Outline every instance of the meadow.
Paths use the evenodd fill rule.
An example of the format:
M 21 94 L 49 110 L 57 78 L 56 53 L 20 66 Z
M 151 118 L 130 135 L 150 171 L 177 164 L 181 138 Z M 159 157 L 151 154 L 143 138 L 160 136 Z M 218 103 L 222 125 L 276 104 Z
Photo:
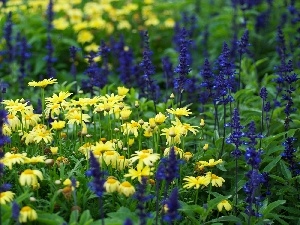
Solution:
M 293 0 L 163 0 L 0 0 L 0 11 L 0 212 L 1 225 L 23 224 L 60 225 L 137 225 L 164 224 L 209 225 L 234 224 L 241 225 L 300 224 L 300 157 L 299 150 L 300 138 L 299 99 L 300 43 L 300 2 Z

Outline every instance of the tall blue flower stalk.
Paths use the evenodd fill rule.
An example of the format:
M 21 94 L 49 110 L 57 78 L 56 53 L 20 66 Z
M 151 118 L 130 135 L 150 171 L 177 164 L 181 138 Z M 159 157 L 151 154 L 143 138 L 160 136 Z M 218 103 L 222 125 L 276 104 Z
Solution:
M 203 66 L 200 72 L 200 75 L 202 79 L 202 81 L 200 85 L 201 88 L 205 88 L 204 89 L 200 94 L 199 98 L 199 102 L 202 104 L 202 108 L 204 108 L 204 105 L 210 101 L 211 100 L 212 101 L 214 97 L 215 76 L 214 73 L 213 73 L 208 59 L 205 59 L 204 65 Z M 218 116 L 216 110 L 215 111 L 215 119 L 214 128 L 216 131 L 217 122 L 218 124 Z M 215 102 L 213 102 L 214 104 L 215 106 Z M 215 107 L 214 107 L 215 109 L 217 108 Z M 204 111 L 204 110 L 205 109 L 201 110 Z
M 52 24 L 54 16 L 53 7 L 53 0 L 49 0 L 49 1 L 46 13 L 47 17 L 47 40 L 46 44 L 47 54 L 44 58 L 46 62 L 47 66 L 46 67 L 46 74 L 47 78 L 51 78 L 56 76 L 56 72 L 53 66 L 53 65 L 56 61 L 56 59 L 54 56 L 54 47 L 52 42 L 51 33 L 53 29 L 53 25 Z
M 165 90 L 168 90 L 164 93 L 166 93 L 165 99 L 167 100 L 169 96 L 171 93 L 166 92 L 169 90 L 170 90 L 171 87 L 173 87 L 174 74 L 173 65 L 168 56 L 164 57 L 163 56 L 162 61 L 163 69 L 165 81 Z
M 70 72 L 75 81 L 77 81 L 77 75 L 76 60 L 76 56 L 79 49 L 76 47 L 75 46 L 71 46 L 69 49 L 71 62 L 71 67 Z M 76 85 L 76 92 L 77 90 L 77 83 Z
M 168 224 L 173 224 L 175 221 L 180 219 L 181 218 L 180 214 L 178 210 L 180 208 L 180 204 L 178 198 L 178 189 L 176 188 L 174 188 L 171 193 L 169 197 L 163 201 L 164 207 L 165 211 L 164 209 L 163 221 L 167 223 Z
M 13 29 L 12 14 L 10 11 L 7 15 L 6 21 L 4 25 L 4 27 L 3 36 L 5 40 L 6 46 L 5 57 L 6 55 L 5 60 L 9 63 L 11 63 L 13 60 L 14 51 L 13 46 Z
M 143 31 L 143 57 L 142 61 L 140 65 L 143 69 L 144 75 L 143 73 L 142 80 L 144 81 L 144 85 L 140 88 L 142 89 L 142 93 L 149 99 L 153 100 L 155 112 L 157 113 L 156 105 L 159 95 L 159 86 L 158 86 L 153 78 L 153 76 L 155 73 L 155 68 L 151 60 L 152 52 L 150 49 L 149 42 L 149 36 L 147 31 Z
M 100 72 L 101 72 L 99 76 L 102 77 L 98 80 L 101 81 L 98 88 L 102 88 L 107 84 L 108 78 L 109 72 L 110 74 L 108 63 L 109 52 L 111 51 L 109 47 L 107 46 L 103 40 L 102 40 L 100 44 L 99 51 L 99 55 L 100 55 L 102 60 L 102 64 Z
M 267 120 L 265 117 L 265 111 L 266 103 L 268 95 L 267 89 L 264 87 L 262 87 L 259 94 L 262 100 L 262 108 L 261 112 L 262 110 L 261 119 L 261 133 L 263 133 L 264 129 L 264 122 L 265 122 L 264 120 L 268 121 Z
M 284 112 L 286 116 L 284 123 L 285 132 L 286 131 L 288 131 L 290 126 L 291 121 L 292 123 L 291 114 L 295 112 L 296 112 L 297 109 L 294 105 L 292 94 L 296 89 L 294 86 L 298 79 L 299 79 L 296 73 L 294 73 L 293 68 L 292 62 L 293 61 L 289 60 L 286 67 L 287 69 L 287 73 L 284 78 L 285 86 L 284 93 L 282 96 L 282 100 L 285 101 L 285 107 Z
M 282 30 L 280 26 L 279 26 L 277 30 L 277 43 L 276 50 L 279 56 L 280 60 L 280 65 L 275 68 L 276 70 L 277 78 L 274 80 L 277 85 L 276 88 L 276 96 L 274 100 L 274 107 L 280 107 L 281 105 L 278 99 L 281 94 L 283 90 L 284 82 L 284 78 L 286 75 L 288 71 L 286 70 L 288 70 L 286 62 L 287 62 L 287 50 L 285 42 L 285 38 Z
M 284 150 L 282 154 L 281 155 L 283 159 L 287 162 L 289 166 L 289 170 L 290 170 L 293 176 L 295 176 L 300 175 L 300 162 L 297 162 L 296 155 L 295 155 L 297 150 L 294 146 L 294 142 L 296 141 L 296 138 L 292 137 L 287 137 L 285 141 L 283 142 Z
M 160 197 L 159 191 L 162 186 L 163 182 L 165 185 L 163 198 L 166 199 L 168 190 L 170 185 L 175 179 L 180 177 L 180 173 L 179 172 L 180 168 L 180 164 L 183 162 L 181 160 L 177 159 L 174 147 L 171 147 L 169 155 L 161 159 L 156 172 L 155 174 L 156 184 L 156 224 L 158 224 L 159 205 Z
M 229 102 L 229 106 L 230 116 L 232 119 L 232 103 L 234 100 L 232 94 L 236 89 L 237 84 L 235 78 L 235 73 L 234 66 L 231 60 L 230 54 L 230 50 L 227 44 L 225 43 L 224 43 L 222 52 L 219 57 L 217 61 L 217 71 L 215 77 L 215 93 L 214 98 L 215 110 L 218 111 L 217 106 L 219 105 L 223 105 L 223 135 L 222 133 L 223 139 L 222 146 L 219 157 L 223 154 L 223 152 L 225 141 L 226 131 L 225 127 L 226 121 L 226 107 Z
M 259 168 L 261 161 L 261 155 L 263 154 L 262 150 L 256 150 L 255 146 L 257 145 L 256 139 L 260 138 L 261 140 L 262 135 L 256 133 L 256 127 L 254 121 L 251 121 L 248 126 L 248 130 L 245 135 L 249 139 L 245 143 L 247 146 L 245 154 L 245 158 L 246 162 L 251 168 L 246 174 L 248 180 L 243 187 L 244 191 L 246 194 L 246 200 L 245 198 L 246 205 L 245 212 L 248 216 L 248 224 L 250 225 L 252 216 L 258 217 L 262 216 L 258 212 L 261 205 L 262 198 L 263 199 L 261 195 L 259 195 L 261 186 L 264 182 L 264 176 L 259 172 Z
M 147 220 L 150 216 L 150 212 L 149 214 L 146 210 L 146 203 L 154 197 L 151 195 L 147 195 L 147 181 L 148 181 L 147 177 L 142 177 L 142 183 L 138 184 L 136 192 L 134 193 L 133 198 L 137 200 L 137 211 L 138 209 L 137 215 L 139 216 L 140 222 L 139 224 L 141 225 L 145 225 L 147 224 Z
M 242 131 L 244 127 L 240 124 L 240 116 L 237 108 L 235 108 L 233 112 L 231 123 L 226 124 L 225 126 L 228 126 L 232 128 L 232 131 L 229 137 L 225 139 L 228 144 L 234 144 L 235 148 L 231 153 L 232 156 L 235 160 L 235 212 L 237 212 L 237 204 L 238 196 L 237 198 L 238 186 L 238 159 L 242 154 L 240 147 L 243 143 L 243 141 L 242 139 L 245 135 L 243 131 Z
M 179 58 L 178 62 L 179 62 L 178 66 L 175 68 L 174 72 L 178 74 L 178 76 L 174 81 L 174 87 L 177 91 L 177 97 L 180 99 L 177 99 L 177 103 L 179 103 L 179 107 L 181 107 L 182 100 L 182 96 L 184 91 L 188 90 L 188 86 L 189 80 L 188 75 L 191 70 L 190 63 L 190 49 L 189 51 L 191 41 L 189 40 L 187 32 L 185 28 L 182 28 L 180 33 L 180 37 L 179 44 L 180 42 L 179 49 Z
M 103 200 L 102 198 L 104 194 L 105 190 L 104 184 L 106 180 L 106 178 L 105 180 L 107 174 L 106 172 L 101 170 L 100 165 L 98 161 L 92 152 L 90 152 L 90 160 L 89 158 L 90 165 L 90 169 L 86 171 L 86 175 L 89 177 L 92 177 L 93 179 L 89 184 L 90 189 L 98 196 L 99 202 L 99 210 L 102 221 L 102 225 L 104 225 L 104 215 Z
M 26 76 L 27 66 L 28 59 L 31 57 L 30 48 L 31 47 L 27 42 L 26 38 L 25 37 L 21 37 L 20 44 L 20 53 L 19 51 L 20 64 L 19 73 L 20 71 L 19 78 L 19 82 L 21 86 L 20 85 L 20 90 L 22 93 L 25 87 L 24 84 L 24 80 Z
M 100 87 L 102 83 L 101 79 L 102 78 L 98 75 L 101 74 L 101 69 L 95 61 L 95 59 L 98 55 L 97 53 L 91 52 L 86 56 L 84 57 L 86 58 L 88 63 L 88 67 L 84 72 L 88 77 L 88 79 L 82 81 L 82 89 L 90 92 L 91 97 L 92 96 L 94 95 L 93 88 L 94 87 Z
M 238 40 L 238 45 L 239 61 L 239 65 L 238 82 L 238 86 L 237 90 L 240 90 L 242 88 L 241 85 L 241 64 L 242 58 L 244 54 L 249 54 L 249 51 L 248 46 L 250 45 L 249 42 L 249 32 L 250 31 L 246 30 L 245 31 L 240 40 L 239 42 Z

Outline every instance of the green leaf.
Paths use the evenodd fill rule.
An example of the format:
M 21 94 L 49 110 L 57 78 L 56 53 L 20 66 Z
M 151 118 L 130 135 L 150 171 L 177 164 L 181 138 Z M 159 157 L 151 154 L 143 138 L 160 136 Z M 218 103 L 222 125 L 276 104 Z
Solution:
M 284 176 L 287 180 L 290 180 L 292 177 L 292 175 L 290 171 L 283 161 L 280 161 L 280 164 L 281 170 Z
M 93 218 L 92 218 L 89 210 L 85 210 L 82 214 L 80 218 L 79 223 L 81 225 L 88 225 L 92 223 L 93 222 Z
M 267 205 L 267 206 L 261 213 L 261 211 L 260 209 L 260 213 L 264 214 L 263 215 L 263 218 L 267 218 L 271 215 L 268 214 L 274 209 L 277 207 L 286 203 L 286 200 L 278 200 L 276 201 L 271 203 Z
M 38 221 L 39 223 L 37 224 L 50 225 L 61 225 L 65 222 L 63 218 L 56 214 L 44 213 L 38 213 L 37 223 Z
M 128 208 L 124 207 L 120 207 L 116 212 L 112 212 L 107 214 L 109 217 L 115 219 L 115 220 L 124 221 L 128 218 L 133 219 L 137 218 L 135 213 L 130 211 Z
M 281 158 L 281 155 L 278 156 L 269 163 L 263 170 L 263 172 L 270 172 L 276 165 Z
M 70 225 L 73 224 L 75 225 L 75 223 L 76 225 L 79 217 L 79 213 L 78 210 L 73 210 L 70 216 L 69 223 Z
M 206 222 L 205 224 L 210 223 L 221 222 L 225 221 L 226 222 L 231 222 L 242 223 L 242 221 L 240 220 L 241 219 L 235 216 L 222 216 L 220 217 Z
M 286 183 L 286 180 L 281 177 L 274 175 L 270 175 L 270 177 L 284 184 Z

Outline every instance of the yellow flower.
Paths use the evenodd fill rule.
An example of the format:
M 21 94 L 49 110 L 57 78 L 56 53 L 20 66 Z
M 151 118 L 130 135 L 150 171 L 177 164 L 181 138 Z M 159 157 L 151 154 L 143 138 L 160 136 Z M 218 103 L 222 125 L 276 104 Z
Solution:
M 232 208 L 231 204 L 226 200 L 224 200 L 222 201 L 219 203 L 218 203 L 217 207 L 219 212 L 221 212 L 223 208 L 223 206 L 226 211 L 230 211 Z
M 223 162 L 222 159 L 220 159 L 216 161 L 214 160 L 216 159 L 209 159 L 208 163 L 207 161 L 200 161 L 196 163 L 198 166 L 210 167 L 214 167 L 214 166 L 219 164 Z
M 46 157 L 47 156 L 33 156 L 35 157 L 27 158 L 26 158 L 24 163 L 29 163 L 33 164 L 40 163 L 45 163 Z
M 200 126 L 203 127 L 205 126 L 205 122 L 204 119 L 201 119 L 200 122 Z
M 106 190 L 106 192 L 111 193 L 117 191 L 120 184 L 120 183 L 115 177 L 111 176 L 109 176 L 104 184 L 104 186 Z
M 118 90 L 118 94 L 119 96 L 123 96 L 127 94 L 129 90 L 129 89 L 123 86 L 122 87 L 118 87 L 117 90 Z
M 50 147 L 50 150 L 53 155 L 56 155 L 58 152 L 58 147 Z
M 68 21 L 64 18 L 62 16 L 61 18 L 54 20 L 53 21 L 53 25 L 55 29 L 60 30 L 65 30 L 69 25 Z
M 94 37 L 92 33 L 91 32 L 86 30 L 81 30 L 83 31 L 80 31 L 78 35 L 77 40 L 79 43 L 83 43 L 92 41 Z
M 132 164 L 133 163 L 138 160 L 140 162 L 138 163 L 143 163 L 148 166 L 153 166 L 154 162 L 155 163 L 158 159 L 159 161 L 160 155 L 156 153 L 153 153 L 153 149 L 144 149 L 146 150 L 136 151 L 135 152 L 129 160 Z
M 180 108 L 172 109 L 174 108 L 168 109 L 166 109 L 169 113 L 174 115 L 178 117 L 183 116 L 190 116 L 188 115 L 192 114 L 192 112 L 188 112 L 191 110 L 186 108 L 188 107 L 182 107 L 184 108 Z
M 68 177 L 63 183 L 64 186 L 72 186 L 72 182 Z M 76 188 L 78 188 L 80 184 L 79 181 L 76 180 Z
M 35 210 L 28 206 L 24 206 L 20 211 L 19 220 L 20 223 L 26 223 L 28 221 L 33 221 L 37 219 L 38 218 L 37 214 Z
M 120 156 L 118 152 L 116 151 L 106 151 L 99 157 L 99 161 L 100 165 L 102 165 L 102 161 L 104 161 L 107 166 L 110 165 L 113 167 L 111 168 L 116 168 L 117 166 L 117 158 Z
M 6 154 L 5 152 L 4 159 L 3 157 L 0 161 L 1 162 L 11 170 L 13 165 L 16 164 L 24 164 L 25 160 L 27 159 L 26 154 L 27 153 L 21 154 L 13 154 L 9 152 L 7 152 Z
M 14 111 L 7 115 L 7 121 L 10 127 L 13 131 L 17 130 L 21 125 L 21 123 L 20 119 L 16 116 L 16 111 Z
M 197 126 L 192 126 L 189 124 L 185 123 L 181 123 L 181 122 L 176 116 L 175 121 L 170 122 L 174 125 L 174 126 L 182 128 L 182 135 L 185 135 L 186 136 L 188 131 L 192 132 L 195 136 L 198 131 L 198 130 L 194 129 L 199 127 Z
M 86 52 L 92 52 L 90 51 L 97 52 L 99 48 L 99 47 L 100 46 L 94 43 L 91 44 L 86 46 L 84 49 Z
M 175 146 L 174 147 L 175 155 L 179 155 L 180 158 L 182 158 L 184 153 L 183 150 Z M 170 152 L 171 148 L 172 147 L 169 147 L 165 149 L 164 152 L 164 156 L 168 156 Z
M 203 150 L 206 151 L 208 149 L 209 145 L 209 144 L 206 143 L 203 147 Z
M 123 134 L 125 135 L 130 134 L 134 134 L 135 137 L 139 136 L 138 135 L 138 129 L 142 126 L 139 123 L 133 120 L 130 121 L 132 122 L 125 123 L 121 125 L 123 130 Z
M 132 168 L 130 170 L 129 168 L 128 174 L 125 174 L 124 177 L 131 177 L 132 180 L 136 178 L 138 178 L 138 179 L 141 184 L 141 180 L 143 176 L 149 177 L 148 176 L 152 175 L 152 173 L 150 167 L 148 166 L 143 167 L 143 164 L 142 163 L 138 163 L 137 167 L 136 165 L 136 170 Z
M 67 12 L 70 19 L 70 22 L 73 24 L 80 23 L 82 19 L 83 15 L 82 11 L 79 9 L 73 9 L 75 8 L 68 10 Z
M 225 181 L 222 177 L 218 177 L 217 175 L 210 173 L 212 172 L 207 172 L 205 177 L 207 177 L 210 181 L 212 185 L 212 186 L 221 187 L 224 181 L 225 183 Z
M 120 115 L 122 120 L 126 120 L 130 118 L 129 117 L 132 112 L 130 109 L 124 109 L 120 111 Z
M 42 124 L 38 124 L 33 128 L 25 138 L 26 138 L 25 143 L 28 144 L 32 142 L 40 143 L 42 140 L 46 143 L 52 142 L 53 139 L 52 134 L 50 131 L 51 130 L 47 130 L 47 126 Z
M 58 95 L 54 93 L 52 96 L 53 97 L 46 97 L 45 100 L 48 104 L 60 104 L 65 103 L 65 99 L 69 97 L 69 96 L 73 94 L 68 92 L 64 92 L 60 91 Z
M 22 97 L 22 99 L 18 99 L 14 101 L 12 100 L 4 100 L 3 99 L 2 104 L 6 105 L 5 108 L 6 110 L 7 108 L 8 112 L 14 115 L 16 115 L 17 112 L 20 112 L 22 116 L 26 114 L 24 113 L 28 111 L 33 111 L 33 109 L 32 105 L 28 105 L 28 101 L 27 103 Z
M 167 117 L 163 114 L 160 112 L 155 116 L 154 120 L 157 125 L 159 125 L 163 123 L 165 122 L 163 121 L 165 121 Z
M 189 161 L 193 156 L 194 155 L 190 152 L 186 152 L 183 154 L 183 158 L 187 161 Z
M 134 186 L 132 186 L 128 181 L 124 181 L 126 182 L 121 183 L 118 188 L 118 192 L 121 193 L 122 193 L 127 197 L 131 195 L 135 192 L 135 190 Z
M 170 18 L 169 18 L 165 20 L 164 23 L 165 27 L 169 28 L 173 28 L 175 24 L 175 23 L 174 19 Z
M 45 88 L 47 85 L 57 83 L 57 81 L 56 83 L 57 79 L 49 78 L 51 79 L 45 79 L 41 81 L 37 82 L 33 81 L 28 83 L 28 86 L 38 87 Z
M 115 150 L 115 148 L 113 142 L 109 141 L 104 142 L 100 141 L 99 142 L 95 142 L 97 143 L 93 146 L 91 146 L 92 151 L 97 154 L 99 155 L 99 154 L 104 152 L 107 151 L 111 151 Z
M 60 121 L 54 120 L 56 121 L 52 122 L 51 123 L 52 128 L 50 129 L 59 130 L 60 130 L 64 128 L 66 123 L 65 121 Z
M 2 129 L 3 135 L 8 136 L 10 136 L 12 134 L 12 130 L 10 126 L 8 124 L 4 123 Z
M 90 116 L 87 114 L 85 114 L 77 110 L 73 110 L 69 111 L 66 115 L 66 119 L 69 119 L 68 124 L 73 124 L 75 123 L 79 125 L 82 123 L 87 122 L 89 122 Z
M 38 177 L 41 180 L 43 180 L 43 176 L 41 172 L 39 170 L 35 170 L 27 169 L 26 170 L 22 172 L 19 178 L 19 181 L 22 186 L 28 185 L 29 186 L 34 186 L 38 185 Z
M 40 120 L 40 116 L 42 115 L 33 113 L 33 111 L 25 111 L 24 113 L 24 117 L 23 115 L 22 120 L 23 124 L 28 130 L 29 126 L 36 126 Z
M 165 135 L 167 140 L 166 143 L 167 145 L 180 144 L 181 142 L 181 136 L 183 135 L 184 131 L 183 127 L 181 126 L 172 126 L 169 128 L 164 128 L 160 131 L 162 132 L 161 135 Z
M 119 156 L 117 159 L 117 168 L 118 170 L 122 170 L 126 167 L 128 167 L 129 161 L 129 160 L 124 157 L 126 156 Z
M 210 179 L 206 177 L 202 176 L 195 177 L 191 176 L 186 176 L 183 180 L 187 181 L 186 182 L 183 186 L 183 188 L 187 188 L 189 189 L 193 187 L 195 188 L 193 189 L 199 189 L 202 185 L 202 189 L 204 185 L 205 186 L 207 187 L 210 182 Z
M 126 29 L 128 30 L 131 29 L 131 24 L 126 20 L 123 20 L 119 21 L 119 22 L 117 26 L 118 31 L 119 30 Z
M 13 192 L 9 191 L 4 191 L 6 192 L 0 192 L 0 204 L 4 204 L 8 203 L 12 201 L 15 194 Z

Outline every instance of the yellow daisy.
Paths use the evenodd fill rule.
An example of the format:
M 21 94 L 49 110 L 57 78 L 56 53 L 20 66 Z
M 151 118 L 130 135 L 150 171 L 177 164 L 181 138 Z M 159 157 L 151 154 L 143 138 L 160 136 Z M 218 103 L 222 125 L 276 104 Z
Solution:
M 35 170 L 27 169 L 26 170 L 22 172 L 19 178 L 19 183 L 23 186 L 34 186 L 38 184 L 38 177 L 41 180 L 43 180 L 43 176 L 41 172 L 39 170 Z
M 44 88 L 48 85 L 56 83 L 57 79 L 49 78 L 51 79 L 45 79 L 41 81 L 37 82 L 33 81 L 28 83 L 28 86 L 39 87 Z
M 45 163 L 46 157 L 47 156 L 33 156 L 35 157 L 27 158 L 26 158 L 24 163 L 29 163 L 33 164 L 40 163 Z
M 156 153 L 153 153 L 153 149 L 144 149 L 146 150 L 136 151 L 135 150 L 135 154 L 132 154 L 131 158 L 128 160 L 132 163 L 133 163 L 138 160 L 140 164 L 141 162 L 148 166 L 153 166 L 154 162 L 155 163 L 158 159 L 159 161 L 160 155 Z
M 230 211 L 232 208 L 231 204 L 226 200 L 221 201 L 220 203 L 218 203 L 217 207 L 219 212 L 221 212 L 223 208 L 227 211 Z
M 218 177 L 217 175 L 210 173 L 212 172 L 207 172 L 205 177 L 207 177 L 210 181 L 212 185 L 212 186 L 221 187 L 224 181 L 225 183 L 225 181 L 222 177 Z
M 85 114 L 77 110 L 73 110 L 69 111 L 66 115 L 66 119 L 69 119 L 68 124 L 73 124 L 75 123 L 79 125 L 82 123 L 87 122 L 89 122 L 90 116 L 87 114 Z
M 16 193 L 14 193 L 10 191 L 6 191 L 4 192 L 0 192 L 0 204 L 4 204 L 8 203 L 12 201 L 15 194 Z
M 46 103 L 51 104 L 60 104 L 65 102 L 65 99 L 72 95 L 72 93 L 66 92 L 62 92 L 62 91 L 58 93 L 58 95 L 54 93 L 52 96 L 53 97 L 46 97 L 45 99 Z
M 197 164 L 197 166 L 202 167 L 214 167 L 214 166 L 219 164 L 223 162 L 222 159 L 220 159 L 216 161 L 214 160 L 216 159 L 209 159 L 208 163 L 207 161 L 199 161 L 195 164 Z
M 135 192 L 135 190 L 134 186 L 132 186 L 128 181 L 124 181 L 126 182 L 123 182 L 119 185 L 118 190 L 118 192 L 123 194 L 127 197 L 131 195 Z
M 172 109 L 174 108 L 168 109 L 166 109 L 167 112 L 174 115 L 178 117 L 183 116 L 188 116 L 193 113 L 189 111 L 191 110 L 186 108 L 188 107 L 182 107 L 184 108 L 180 108 Z
M 206 188 L 210 182 L 210 179 L 204 176 L 192 177 L 194 176 L 188 176 L 183 179 L 183 180 L 187 182 L 183 185 L 183 188 L 185 188 L 189 189 L 194 187 L 194 189 L 199 189 L 201 187 L 202 189 L 205 185 Z
M 66 123 L 65 121 L 60 121 L 54 120 L 56 121 L 52 122 L 51 123 L 52 128 L 50 129 L 59 130 L 60 130 L 64 128 Z
M 144 164 L 140 163 L 136 166 L 136 170 L 132 168 L 130 170 L 129 168 L 128 174 L 125 174 L 124 177 L 131 177 L 132 180 L 136 178 L 138 178 L 138 179 L 141 184 L 141 180 L 143 176 L 146 176 L 147 177 L 153 174 L 151 171 L 150 167 L 148 166 L 143 167 L 143 165 Z
M 154 117 L 155 124 L 156 123 L 158 125 L 162 124 L 163 122 L 164 124 L 164 120 L 165 121 L 167 117 L 163 114 L 160 112 Z
M 106 189 L 106 192 L 111 193 L 117 191 L 120 184 L 120 183 L 115 177 L 111 176 L 109 176 L 104 184 L 104 188 Z
M 133 134 L 136 138 L 138 135 L 138 129 L 142 126 L 139 123 L 133 120 L 132 119 L 130 123 L 128 122 L 121 125 L 123 132 L 124 136 L 125 135 Z
M 35 210 L 28 206 L 24 206 L 20 211 L 19 220 L 20 223 L 26 223 L 28 221 L 33 221 L 37 219 L 38 218 L 37 214 Z
M 9 152 L 7 152 L 6 154 L 5 152 L 4 159 L 3 157 L 0 161 L 1 162 L 11 170 L 13 165 L 16 164 L 24 164 L 25 160 L 27 159 L 26 154 L 27 153 L 19 154 L 13 154 Z

